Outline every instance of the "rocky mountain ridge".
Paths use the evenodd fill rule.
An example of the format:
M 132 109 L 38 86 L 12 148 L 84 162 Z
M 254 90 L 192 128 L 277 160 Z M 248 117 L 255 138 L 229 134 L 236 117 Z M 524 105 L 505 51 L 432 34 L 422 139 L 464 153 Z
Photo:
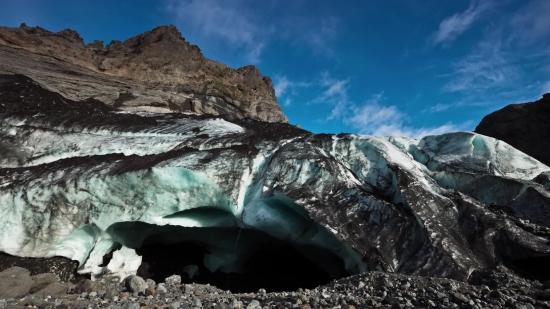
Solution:
M 550 165 L 550 93 L 547 93 L 540 99 L 534 102 L 509 105 L 484 117 L 478 126 L 476 127 L 475 132 L 501 140 L 526 153 L 547 165 Z
M 73 100 L 96 99 L 108 105 L 127 111 L 144 111 L 161 113 L 178 112 L 197 114 L 226 115 L 237 118 L 249 118 L 270 122 L 288 122 L 286 117 L 277 103 L 272 81 L 253 66 L 246 66 L 235 70 L 221 63 L 205 58 L 198 47 L 185 41 L 175 26 L 161 26 L 121 42 L 113 41 L 106 46 L 100 40 L 86 45 L 77 32 L 69 29 L 54 33 L 39 27 L 29 27 L 22 23 L 20 28 L 0 27 L 0 73 L 21 74 L 31 77 L 43 87 Z

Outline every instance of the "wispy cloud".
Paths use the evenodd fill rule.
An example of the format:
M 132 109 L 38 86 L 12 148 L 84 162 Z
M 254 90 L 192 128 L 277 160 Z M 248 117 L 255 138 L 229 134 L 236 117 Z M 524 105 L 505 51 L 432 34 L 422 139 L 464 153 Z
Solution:
M 451 15 L 442 20 L 437 31 L 432 35 L 431 40 L 432 44 L 435 45 L 448 43 L 454 41 L 459 36 L 471 27 L 480 16 L 482 12 L 488 8 L 491 1 L 489 0 L 472 0 L 469 6 L 465 11 Z
M 328 121 L 340 118 L 346 113 L 348 107 L 351 103 L 348 96 L 349 80 L 333 78 L 327 71 L 321 73 L 321 77 L 318 83 L 320 87 L 324 89 L 321 94 L 312 101 L 314 103 L 323 103 L 332 105 L 333 107 L 330 114 L 325 120 Z
M 295 94 L 294 91 L 298 88 L 310 87 L 313 84 L 306 82 L 302 82 L 292 81 L 287 78 L 287 76 L 283 75 L 275 75 L 274 78 L 274 88 L 277 96 L 280 97 L 285 96 L 283 95 L 288 95 L 288 92 L 291 92 L 291 94 Z
M 311 83 L 303 82 L 292 81 L 288 79 L 286 75 L 275 75 L 273 81 L 274 79 L 274 87 L 277 98 L 280 100 L 284 98 L 283 103 L 284 106 L 290 106 L 292 101 L 289 96 L 297 95 L 297 88 L 306 88 L 311 86 Z
M 178 22 L 197 30 L 201 35 L 224 41 L 233 48 L 237 47 L 245 51 L 246 60 L 254 64 L 258 64 L 265 49 L 276 40 L 285 40 L 285 42 L 309 47 L 313 52 L 328 56 L 334 56 L 334 42 L 337 38 L 341 30 L 339 19 L 329 14 L 312 16 L 308 5 L 298 3 L 294 3 L 290 0 L 282 0 L 275 3 L 263 3 L 259 6 L 257 1 L 249 0 L 227 0 L 223 1 L 211 0 L 167 0 L 167 11 L 176 17 Z M 280 8 L 285 7 L 284 14 L 277 18 L 272 18 Z
M 542 94 L 550 93 L 550 81 L 548 81 L 542 88 Z
M 431 127 L 419 127 L 408 125 L 410 121 L 409 117 L 396 106 L 386 106 L 382 104 L 384 100 L 384 92 L 379 93 L 374 95 L 363 104 L 359 106 L 350 100 L 348 92 L 350 86 L 349 79 L 341 79 L 333 78 L 328 72 L 323 72 L 319 81 L 319 85 L 324 89 L 320 95 L 313 100 L 313 103 L 320 103 L 329 104 L 333 107 L 330 113 L 323 121 L 340 121 L 345 125 L 349 126 L 360 134 L 364 134 L 380 136 L 394 135 L 399 136 L 406 136 L 416 138 L 420 138 L 427 135 L 440 134 L 454 131 L 458 131 L 467 127 L 470 123 L 459 125 L 448 123 L 441 126 Z
M 275 77 L 274 86 L 275 92 L 277 96 L 277 97 L 281 97 L 285 94 L 291 83 L 286 76 L 277 76 Z
M 292 100 L 290 98 L 286 98 L 283 103 L 283 106 L 290 106 L 292 104 Z
M 429 106 L 423 110 L 423 112 L 434 113 L 443 112 L 456 105 L 450 104 L 446 104 L 438 103 L 435 105 Z
M 548 51 L 550 46 L 550 20 L 547 15 L 550 10 L 550 1 L 542 0 L 529 0 L 520 9 L 492 21 L 484 33 L 481 40 L 474 45 L 470 53 L 451 64 L 451 72 L 440 76 L 448 79 L 441 90 L 448 92 L 459 92 L 478 101 L 481 99 L 486 100 L 490 97 L 494 98 L 496 94 L 500 94 L 499 98 L 514 99 L 519 99 L 533 96 L 535 90 L 531 85 L 540 85 L 544 80 L 536 80 L 536 76 L 540 76 L 541 67 L 550 61 L 550 53 L 540 51 Z
M 237 46 L 246 50 L 246 59 L 252 63 L 258 63 L 260 60 L 260 56 L 267 43 L 267 38 L 272 30 L 267 27 L 248 9 L 246 3 L 249 0 L 230 0 L 226 1 L 204 0 L 173 0 L 168 2 L 168 10 L 178 18 L 195 27 L 203 34 L 228 41 L 232 45 Z
M 503 50 L 501 41 L 488 40 L 480 42 L 476 48 L 467 56 L 453 64 L 454 72 L 450 74 L 451 80 L 445 84 L 443 89 L 450 92 L 461 91 L 473 91 L 482 90 L 511 85 L 520 75 L 520 68 L 514 59 L 515 55 Z
M 361 134 L 365 134 L 379 136 L 406 136 L 416 138 L 421 138 L 428 135 L 433 135 L 459 131 L 466 127 L 471 123 L 467 123 L 460 125 L 456 125 L 452 123 L 448 123 L 440 126 L 432 127 L 418 127 L 407 125 L 409 120 L 407 115 L 399 110 L 397 106 L 384 106 L 380 104 L 383 99 L 383 93 L 376 94 L 362 106 L 351 106 L 352 116 L 344 119 Z

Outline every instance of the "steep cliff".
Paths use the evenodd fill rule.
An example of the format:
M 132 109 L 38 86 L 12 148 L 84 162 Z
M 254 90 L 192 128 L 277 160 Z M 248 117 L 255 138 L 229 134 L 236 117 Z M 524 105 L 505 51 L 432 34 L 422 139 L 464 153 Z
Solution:
M 509 105 L 484 117 L 478 126 L 476 127 L 475 132 L 501 140 L 526 153 L 547 165 L 550 165 L 550 93 L 543 96 L 540 100 L 531 103 L 513 104 Z
M 42 86 L 73 100 L 82 100 L 93 98 L 120 109 L 129 111 L 172 112 L 219 115 L 227 115 L 237 118 L 248 118 L 269 122 L 288 122 L 277 103 L 272 81 L 252 65 L 236 69 L 204 57 L 199 48 L 185 41 L 175 26 L 161 26 L 121 42 L 113 41 L 106 46 L 100 40 L 86 45 L 77 32 L 69 29 L 54 33 L 39 27 L 28 27 L 24 24 L 19 28 L 0 27 L 0 73 L 21 74 L 31 77 Z

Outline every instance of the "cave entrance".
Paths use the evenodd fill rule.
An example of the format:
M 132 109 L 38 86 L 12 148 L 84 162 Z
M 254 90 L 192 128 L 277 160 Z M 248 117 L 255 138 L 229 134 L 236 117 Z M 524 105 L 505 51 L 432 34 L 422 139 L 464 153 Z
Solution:
M 524 277 L 531 280 L 538 280 L 544 282 L 550 279 L 550 267 L 548 267 L 550 264 L 550 256 L 540 256 L 538 257 L 531 257 L 523 259 L 518 259 L 510 261 L 507 266 L 511 268 L 515 272 Z
M 142 264 L 138 270 L 138 275 L 146 279 L 150 278 L 158 282 L 163 282 L 165 278 L 175 274 L 181 276 L 183 283 L 193 283 L 209 284 L 225 290 L 230 290 L 235 293 L 256 292 L 262 287 L 270 292 L 295 290 L 299 288 L 312 288 L 325 284 L 334 279 L 350 275 L 345 269 L 344 262 L 333 253 L 325 249 L 313 246 L 301 246 L 282 241 L 260 231 L 244 229 L 204 228 L 179 228 L 199 236 L 194 240 L 189 240 L 168 244 L 162 244 L 163 233 L 149 236 L 145 240 L 142 246 L 136 249 L 137 254 L 142 256 Z M 205 264 L 205 257 L 220 249 L 220 247 L 230 248 L 235 247 L 235 255 L 229 254 L 228 258 L 235 258 L 232 269 L 228 270 L 221 267 L 213 272 Z M 236 234 L 236 243 L 216 243 L 204 239 L 213 239 L 228 240 L 227 235 Z M 184 269 L 190 265 L 196 265 L 199 273 L 191 278 Z M 315 263 L 310 257 L 316 256 Z M 208 234 L 213 237 L 203 237 Z

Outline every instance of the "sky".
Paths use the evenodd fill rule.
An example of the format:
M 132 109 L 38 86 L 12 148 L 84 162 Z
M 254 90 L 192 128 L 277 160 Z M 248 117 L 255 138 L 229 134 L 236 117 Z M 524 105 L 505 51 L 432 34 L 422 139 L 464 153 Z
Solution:
M 78 31 L 86 43 L 99 39 L 107 43 L 113 40 L 124 40 L 160 25 L 175 24 L 186 40 L 199 46 L 205 56 L 236 68 L 250 64 L 256 65 L 264 75 L 272 76 L 278 100 L 290 122 L 315 133 L 354 133 L 374 135 L 397 135 L 418 138 L 427 135 L 458 131 L 472 131 L 484 116 L 509 104 L 534 101 L 550 89 L 550 0 L 303 0 L 156 0 L 48 0 L 0 0 L 0 26 L 17 27 L 23 22 L 30 26 L 39 26 L 55 32 L 68 28 Z

